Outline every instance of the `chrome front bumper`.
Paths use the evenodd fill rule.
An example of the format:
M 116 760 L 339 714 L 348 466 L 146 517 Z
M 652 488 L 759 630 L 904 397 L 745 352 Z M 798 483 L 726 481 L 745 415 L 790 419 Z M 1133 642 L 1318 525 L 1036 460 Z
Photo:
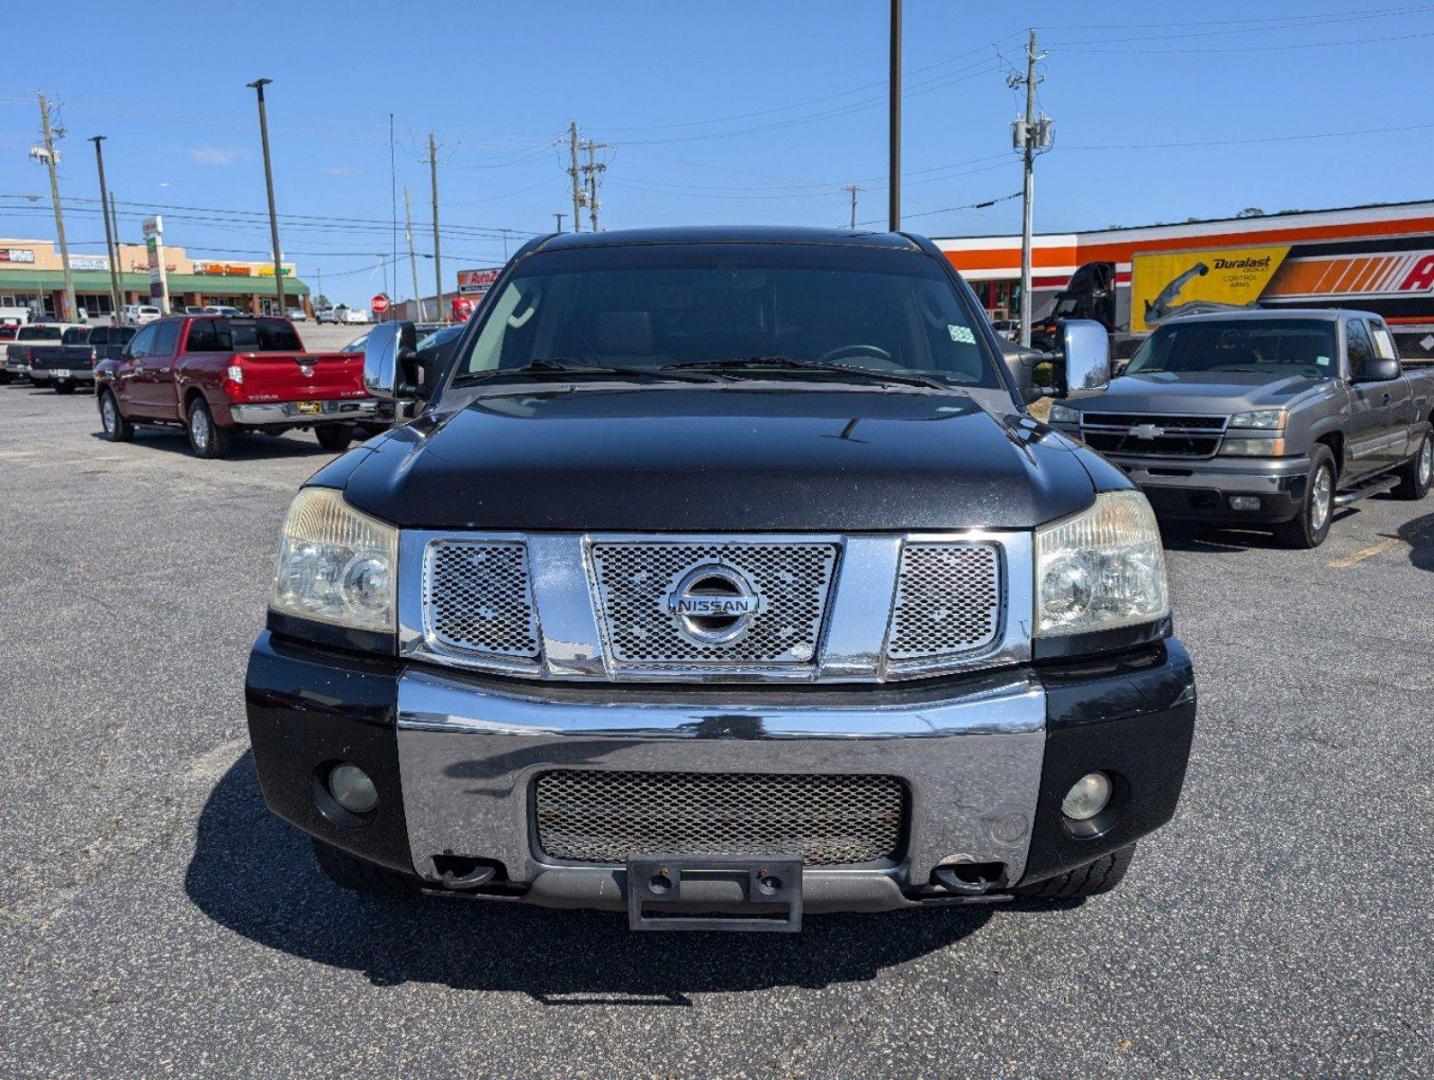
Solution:
M 230 413 L 234 423 L 244 425 L 275 425 L 337 420 L 359 420 L 372 418 L 377 414 L 377 398 L 327 400 L 320 402 L 320 411 L 316 413 L 300 411 L 301 402 L 290 402 L 230 405 Z
M 528 900 L 553 906 L 624 908 L 621 868 L 606 864 L 585 866 L 549 861 L 537 845 L 529 813 L 533 777 L 549 769 L 772 773 L 860 773 L 899 776 L 910 789 L 909 827 L 904 860 L 897 866 L 873 868 L 811 868 L 803 874 L 809 909 L 901 906 L 904 889 L 924 887 L 943 859 L 1005 863 L 1008 881 L 1020 881 L 1026 865 L 1041 779 L 1046 738 L 1046 692 L 1030 672 L 1009 672 L 963 682 L 961 695 L 912 689 L 754 691 L 750 688 L 636 688 L 540 686 L 529 692 L 410 666 L 397 681 L 397 747 L 408 841 L 415 870 L 433 884 L 441 880 L 433 856 L 454 854 L 501 861 L 513 881 L 529 885 Z

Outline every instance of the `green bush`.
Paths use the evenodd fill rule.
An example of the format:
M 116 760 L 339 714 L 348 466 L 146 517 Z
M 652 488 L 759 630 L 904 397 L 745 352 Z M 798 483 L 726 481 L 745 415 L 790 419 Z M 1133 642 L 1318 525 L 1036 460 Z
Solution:
M 1050 386 L 1054 377 L 1052 362 L 1046 361 L 1037 364 L 1033 370 L 1033 378 L 1036 385 L 1041 386 Z

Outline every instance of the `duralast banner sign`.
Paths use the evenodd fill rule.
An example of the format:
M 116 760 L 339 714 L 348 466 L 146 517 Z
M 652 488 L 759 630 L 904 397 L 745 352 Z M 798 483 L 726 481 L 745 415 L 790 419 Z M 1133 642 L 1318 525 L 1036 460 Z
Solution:
M 275 272 L 271 264 L 261 265 L 238 263 L 206 262 L 194 262 L 193 273 L 197 275 L 232 276 L 246 276 L 273 277 Z M 286 277 L 292 276 L 293 272 L 292 267 L 284 266 L 281 274 Z
M 1190 309 L 1189 305 L 1212 304 L 1242 306 L 1257 302 L 1290 251 L 1289 245 L 1206 250 L 1171 253 L 1136 254 L 1132 260 L 1131 305 L 1131 329 L 1136 332 L 1150 330 L 1163 321 Z

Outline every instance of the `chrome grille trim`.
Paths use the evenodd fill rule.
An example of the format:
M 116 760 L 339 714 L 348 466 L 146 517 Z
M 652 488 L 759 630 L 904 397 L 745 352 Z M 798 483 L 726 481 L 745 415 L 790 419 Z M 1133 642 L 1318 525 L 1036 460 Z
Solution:
M 984 649 L 994 640 L 1000 628 L 1002 583 L 1000 551 L 994 543 L 946 542 L 908 542 L 903 546 L 885 656 L 894 668 L 911 661 L 926 661 Z
M 529 533 L 404 529 L 400 535 L 398 598 L 399 657 L 445 666 L 546 681 L 634 683 L 691 682 L 883 683 L 960 671 L 993 669 L 1025 662 L 1031 658 L 1032 588 L 1032 535 L 1029 531 L 967 530 L 956 532 L 867 534 L 703 534 Z M 805 545 L 829 546 L 835 550 L 814 658 L 723 663 L 618 663 L 609 648 L 591 555 L 593 545 L 638 543 Z M 495 542 L 520 544 L 525 551 L 538 654 L 504 655 L 477 652 L 444 642 L 425 613 L 424 569 L 430 544 Z M 899 570 L 906 547 L 925 544 L 990 545 L 999 557 L 999 618 L 991 640 L 956 652 L 925 656 L 890 655 Z
M 1102 453 L 1143 457 L 1160 457 L 1206 459 L 1216 455 L 1229 421 L 1228 415 L 1103 413 L 1081 411 L 1080 428 L 1084 442 Z M 1157 427 L 1161 433 L 1146 438 L 1132 433 L 1142 427 Z
M 908 799 L 903 781 L 887 775 L 721 773 L 560 769 L 540 773 L 532 783 L 533 818 L 538 852 L 551 859 L 588 863 L 622 863 L 629 855 L 800 855 L 809 866 L 848 866 L 898 862 L 905 844 Z

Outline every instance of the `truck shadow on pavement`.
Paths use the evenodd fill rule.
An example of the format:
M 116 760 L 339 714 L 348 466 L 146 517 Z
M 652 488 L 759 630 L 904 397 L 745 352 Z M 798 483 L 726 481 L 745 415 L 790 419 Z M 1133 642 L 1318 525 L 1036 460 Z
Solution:
M 586 911 L 557 911 L 502 902 L 429 899 L 389 903 L 336 888 L 317 870 L 308 839 L 270 813 L 263 803 L 251 754 L 247 751 L 215 786 L 199 818 L 194 853 L 186 872 L 185 889 L 191 900 L 215 922 L 259 944 L 326 965 L 363 972 L 374 986 L 396 986 L 409 982 L 435 983 L 462 990 L 521 992 L 547 1005 L 615 1004 L 686 1007 L 695 993 L 763 990 L 786 985 L 818 990 L 831 984 L 870 981 L 881 971 L 958 943 L 991 918 L 991 908 L 981 906 L 809 917 L 801 934 L 632 934 L 622 914 Z
M 310 437 L 282 435 L 278 436 L 246 433 L 233 439 L 229 450 L 218 463 L 275 460 L 300 457 L 333 457 L 338 455 L 321 447 Z M 158 450 L 193 458 L 186 433 L 177 428 L 170 430 L 153 427 L 136 429 L 133 445 L 141 446 L 146 450 Z M 104 432 L 97 430 L 91 434 L 96 440 L 105 441 Z
M 1405 523 L 1397 530 L 1397 537 L 1409 545 L 1409 558 L 1412 565 L 1418 569 L 1434 572 L 1434 513 L 1430 513 Z

